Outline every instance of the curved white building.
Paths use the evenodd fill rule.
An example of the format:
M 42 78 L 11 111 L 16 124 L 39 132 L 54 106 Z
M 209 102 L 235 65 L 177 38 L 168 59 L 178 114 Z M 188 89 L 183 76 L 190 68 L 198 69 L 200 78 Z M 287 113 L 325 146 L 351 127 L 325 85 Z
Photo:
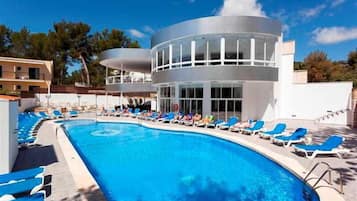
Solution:
M 219 118 L 226 119 L 234 115 L 244 120 L 255 119 L 273 120 L 283 118 L 317 119 L 324 116 L 328 111 L 343 110 L 349 109 L 345 102 L 350 101 L 351 83 L 340 83 L 338 91 L 343 97 L 341 101 L 337 99 L 338 104 L 329 103 L 325 104 L 316 103 L 320 108 L 314 107 L 315 103 L 311 103 L 317 112 L 304 114 L 305 109 L 297 111 L 293 108 L 301 108 L 295 103 L 304 104 L 305 100 L 299 101 L 301 94 L 294 93 L 295 88 L 293 67 L 295 47 L 294 41 L 283 42 L 281 25 L 278 21 L 263 17 L 241 16 L 217 16 L 196 19 L 187 21 L 170 26 L 159 31 L 152 36 L 151 43 L 151 49 L 129 49 L 121 48 L 104 51 L 101 56 L 101 63 L 105 66 L 135 72 L 141 72 L 140 76 L 133 76 L 129 79 L 123 75 L 115 77 L 107 77 L 107 90 L 124 92 L 157 91 L 157 109 L 163 112 L 174 111 L 178 104 L 179 111 L 190 113 L 212 114 Z M 329 90 L 319 89 L 316 92 L 312 91 L 311 95 L 316 96 Z M 307 83 L 299 84 L 310 88 Z M 347 115 L 344 120 L 338 120 L 347 123 Z

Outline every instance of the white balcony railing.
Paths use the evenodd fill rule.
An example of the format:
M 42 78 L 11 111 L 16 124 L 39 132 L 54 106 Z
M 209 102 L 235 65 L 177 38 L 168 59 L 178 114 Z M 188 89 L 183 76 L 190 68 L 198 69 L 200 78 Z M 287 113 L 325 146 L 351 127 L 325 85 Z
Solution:
M 142 76 L 134 75 L 136 76 L 127 75 L 123 75 L 123 77 L 122 77 L 119 75 L 115 76 L 111 76 L 107 77 L 106 81 L 106 85 L 116 84 L 125 83 L 147 83 L 152 82 L 151 75 L 149 74 L 143 74 Z

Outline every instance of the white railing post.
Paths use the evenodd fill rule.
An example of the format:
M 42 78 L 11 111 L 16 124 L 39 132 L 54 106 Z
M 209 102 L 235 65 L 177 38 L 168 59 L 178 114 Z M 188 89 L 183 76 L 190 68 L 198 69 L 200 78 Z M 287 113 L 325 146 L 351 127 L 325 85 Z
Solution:
M 225 39 L 223 36 L 220 41 L 220 53 L 221 65 L 224 65 L 225 55 Z
M 195 65 L 195 41 L 193 41 L 195 40 L 191 41 L 191 62 L 192 62 L 191 66 L 194 67 Z
M 251 40 L 251 56 L 250 54 L 251 58 L 250 57 L 251 60 L 251 66 L 254 66 L 255 56 L 255 39 L 253 38 L 249 39 Z

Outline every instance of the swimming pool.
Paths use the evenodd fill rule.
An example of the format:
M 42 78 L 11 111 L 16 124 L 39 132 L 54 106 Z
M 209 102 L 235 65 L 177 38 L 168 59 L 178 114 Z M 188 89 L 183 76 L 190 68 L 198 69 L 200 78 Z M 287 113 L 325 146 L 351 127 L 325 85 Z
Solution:
M 251 150 L 237 144 L 214 137 L 196 133 L 160 130 L 148 128 L 137 124 L 84 121 L 77 120 L 65 122 L 64 127 L 72 143 L 83 159 L 91 173 L 97 181 L 108 200 L 123 201 L 167 201 L 171 200 L 180 201 L 292 201 L 319 201 L 318 195 L 294 175 L 274 162 Z

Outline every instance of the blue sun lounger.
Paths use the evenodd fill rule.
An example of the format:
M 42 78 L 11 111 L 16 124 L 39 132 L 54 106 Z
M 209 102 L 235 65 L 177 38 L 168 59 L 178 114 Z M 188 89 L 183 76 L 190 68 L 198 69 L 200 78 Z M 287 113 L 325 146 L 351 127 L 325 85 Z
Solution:
M 219 128 L 223 130 L 225 129 L 225 130 L 230 128 L 230 127 L 234 125 L 238 122 L 239 122 L 239 118 L 235 117 L 230 117 L 228 121 L 225 123 L 219 125 Z
M 42 190 L 34 194 L 27 196 L 16 198 L 12 195 L 7 194 L 1 197 L 0 196 L 0 200 L 13 201 L 44 201 L 46 196 L 46 194 L 44 190 Z
M 41 110 L 38 114 L 44 119 L 50 119 L 51 117 L 44 112 L 42 111 Z
M 304 153 L 307 158 L 312 159 L 316 157 L 317 155 L 322 154 L 336 154 L 339 158 L 343 158 L 341 154 L 346 152 L 347 151 L 343 149 L 339 149 L 339 147 L 343 144 L 344 138 L 338 135 L 331 135 L 326 141 L 321 144 L 307 145 L 298 144 L 293 146 L 296 152 L 300 152 Z
M 225 123 L 224 122 L 224 120 L 220 119 L 215 120 L 213 123 L 208 123 L 206 127 L 209 128 L 215 128 L 221 124 Z
M 176 115 L 172 112 L 168 113 L 166 117 L 161 121 L 164 123 L 169 123 L 174 120 L 175 116 Z
M 278 136 L 271 138 L 272 142 L 277 144 L 281 144 L 286 147 L 289 147 L 291 144 L 296 143 L 300 143 L 304 141 L 304 138 L 307 133 L 308 133 L 306 128 L 297 128 L 295 131 L 288 136 Z
M 78 111 L 74 110 L 73 110 L 69 111 L 70 118 L 71 117 L 78 117 L 79 114 Z
M 34 178 L 43 178 L 44 168 L 45 167 L 37 167 L 39 168 L 35 168 L 18 171 L 0 175 L 0 185 L 4 183 L 7 183 L 11 181 L 15 181 L 27 179 Z
M 23 180 L 16 182 L 12 182 L 0 185 L 0 197 L 4 195 L 11 194 L 16 194 L 21 193 L 30 192 L 30 194 L 33 194 L 37 192 L 42 188 L 44 183 L 44 179 L 42 178 L 35 178 L 31 179 Z
M 253 126 L 253 127 L 242 129 L 242 133 L 245 134 L 255 135 L 257 133 L 261 131 L 261 130 L 264 126 L 265 122 L 263 121 L 258 120 L 258 121 L 255 122 Z
M 269 138 L 277 136 L 282 135 L 286 128 L 286 124 L 284 123 L 278 123 L 274 128 L 273 130 L 269 131 L 262 132 L 260 133 L 260 137 L 265 138 Z
M 63 118 L 63 114 L 59 111 L 58 110 L 54 110 L 53 112 L 53 116 L 56 118 Z

